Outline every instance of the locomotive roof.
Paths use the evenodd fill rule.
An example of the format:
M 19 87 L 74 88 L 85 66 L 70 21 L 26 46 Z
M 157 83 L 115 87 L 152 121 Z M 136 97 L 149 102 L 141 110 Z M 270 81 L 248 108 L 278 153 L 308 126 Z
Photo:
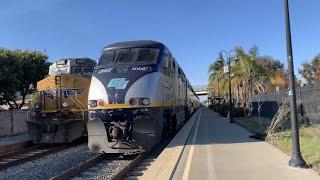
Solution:
M 148 48 L 164 48 L 165 46 L 165 45 L 159 42 L 150 40 L 140 40 L 136 41 L 127 41 L 114 43 L 109 45 L 102 49 L 110 49 L 127 48 L 137 48 L 141 47 Z
M 70 64 L 69 62 L 68 64 L 74 65 L 75 64 L 79 64 L 76 62 L 81 61 L 86 61 L 82 63 L 83 65 L 83 63 L 87 65 L 95 65 L 96 63 L 96 61 L 87 57 L 83 57 L 79 58 L 66 58 L 60 59 L 54 63 L 60 64 L 58 63 L 64 62 L 64 65 L 65 63 L 66 65 L 69 60 Z
M 57 60 L 59 61 L 66 60 L 73 61 L 80 60 L 91 61 L 95 62 L 96 61 L 87 57 L 81 57 L 79 58 L 64 58 Z

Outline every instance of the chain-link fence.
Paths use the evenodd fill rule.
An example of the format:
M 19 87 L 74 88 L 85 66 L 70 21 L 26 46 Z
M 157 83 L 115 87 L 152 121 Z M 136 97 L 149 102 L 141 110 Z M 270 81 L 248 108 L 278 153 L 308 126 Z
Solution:
M 309 123 L 314 124 L 320 124 L 320 86 L 305 86 L 296 90 L 297 103 L 298 113 L 305 118 L 307 118 Z M 272 118 L 276 113 L 280 105 L 284 103 L 287 98 L 288 100 L 288 91 L 277 91 L 277 92 L 265 94 L 260 94 L 252 96 L 250 101 L 251 105 L 252 114 L 257 116 L 260 112 L 260 116 L 263 117 Z

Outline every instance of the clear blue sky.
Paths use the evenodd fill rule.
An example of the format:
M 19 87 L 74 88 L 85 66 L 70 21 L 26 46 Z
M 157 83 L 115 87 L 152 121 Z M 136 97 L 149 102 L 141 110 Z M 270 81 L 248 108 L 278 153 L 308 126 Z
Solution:
M 223 49 L 228 50 L 237 46 L 243 46 L 246 50 L 253 45 L 258 45 L 261 55 L 270 55 L 279 59 L 286 64 L 285 36 L 283 10 L 283 0 L 170 0 L 166 1 L 138 0 L 81 0 L 2 0 L 0 8 L 0 46 L 11 49 L 28 49 L 44 51 L 49 55 L 49 60 L 53 61 L 65 57 L 81 57 L 85 56 L 97 59 L 101 50 L 105 45 L 119 41 L 145 39 L 161 41 L 167 45 L 184 70 L 192 84 L 198 85 L 207 83 L 208 75 L 207 70 L 208 66 L 217 57 L 217 53 Z M 320 0 L 290 0 L 295 69 L 297 69 L 304 61 L 312 59 L 319 52 L 320 34 L 319 14 Z

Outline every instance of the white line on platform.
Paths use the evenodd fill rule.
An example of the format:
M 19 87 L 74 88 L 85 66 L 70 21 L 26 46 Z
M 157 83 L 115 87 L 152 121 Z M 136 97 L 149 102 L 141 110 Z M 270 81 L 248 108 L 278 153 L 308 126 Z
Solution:
M 192 159 L 195 145 L 196 138 L 198 133 L 198 128 L 201 116 L 202 110 L 201 110 L 198 117 L 197 122 L 196 128 L 194 134 L 192 141 L 192 142 L 188 155 L 186 164 L 183 174 L 182 180 L 189 180 L 189 174 L 190 172 Z

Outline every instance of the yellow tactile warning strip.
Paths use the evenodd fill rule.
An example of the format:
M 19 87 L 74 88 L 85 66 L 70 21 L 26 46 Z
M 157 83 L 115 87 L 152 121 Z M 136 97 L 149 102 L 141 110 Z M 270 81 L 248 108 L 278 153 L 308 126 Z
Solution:
M 198 110 L 190 119 L 180 130 L 177 134 L 172 140 L 169 144 L 157 158 L 148 168 L 139 179 L 143 179 L 148 180 L 152 179 L 161 180 L 165 180 L 170 179 L 171 175 L 173 172 L 177 163 L 178 163 L 180 155 L 183 152 L 184 146 L 186 142 L 194 124 L 198 118 L 200 116 L 198 116 L 200 112 Z
M 195 143 L 197 136 L 199 124 L 201 117 L 202 110 L 201 112 L 200 110 L 200 113 L 197 119 L 197 123 L 195 129 L 196 127 L 192 141 L 192 144 L 189 151 L 186 164 L 185 168 L 183 173 L 182 180 L 188 180 L 189 178 L 189 174 L 191 166 L 192 159 L 194 150 Z

